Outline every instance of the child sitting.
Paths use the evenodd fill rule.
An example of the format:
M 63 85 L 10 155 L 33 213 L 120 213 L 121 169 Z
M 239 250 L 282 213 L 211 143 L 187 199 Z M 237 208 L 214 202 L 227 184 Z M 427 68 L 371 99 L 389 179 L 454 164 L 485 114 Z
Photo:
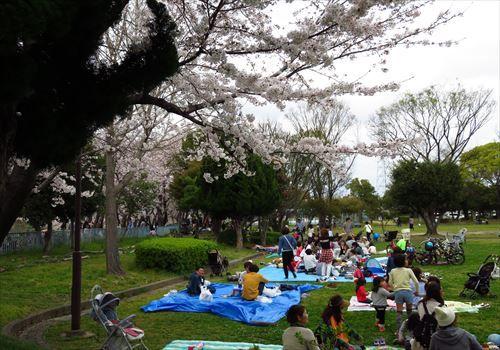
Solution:
M 411 342 L 414 337 L 414 331 L 417 325 L 420 321 L 419 317 L 418 312 L 412 312 L 408 318 L 408 319 L 403 322 L 401 326 L 397 332 L 397 337 L 394 341 L 395 344 L 403 345 L 407 350 L 411 350 Z
M 372 298 L 373 306 L 376 311 L 376 325 L 379 329 L 380 333 L 385 331 L 385 313 L 387 306 L 387 299 L 393 297 L 393 294 L 387 290 L 388 286 L 383 278 L 378 276 L 373 279 L 373 287 L 371 296 Z
M 318 261 L 317 260 L 311 249 L 306 249 L 304 258 L 303 259 L 305 271 L 307 273 L 315 274 Z
M 366 283 L 366 279 L 363 277 L 364 278 L 359 278 L 356 282 L 356 294 L 358 302 L 370 304 L 372 300 L 368 298 L 368 292 L 367 292 L 365 287 Z

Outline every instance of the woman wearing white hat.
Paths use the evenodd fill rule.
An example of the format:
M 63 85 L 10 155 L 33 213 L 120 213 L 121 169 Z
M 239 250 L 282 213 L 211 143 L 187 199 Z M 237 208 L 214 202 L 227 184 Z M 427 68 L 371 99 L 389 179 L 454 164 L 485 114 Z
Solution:
M 432 335 L 429 350 L 453 350 L 457 349 L 466 350 L 470 349 L 473 350 L 480 350 L 483 348 L 473 335 L 463 329 L 456 327 L 456 317 L 454 311 L 450 308 L 442 306 L 444 307 L 436 307 L 435 312 L 435 317 L 439 326 L 436 332 Z

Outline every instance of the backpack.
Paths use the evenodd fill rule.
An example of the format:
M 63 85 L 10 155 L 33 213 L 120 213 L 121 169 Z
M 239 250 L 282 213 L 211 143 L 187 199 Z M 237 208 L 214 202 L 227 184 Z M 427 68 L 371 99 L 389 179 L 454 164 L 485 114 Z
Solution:
M 422 302 L 424 309 L 425 313 L 423 317 L 417 324 L 415 327 L 414 334 L 415 339 L 419 342 L 421 346 L 428 349 L 430 345 L 431 336 L 436 332 L 438 326 L 437 321 L 435 317 L 435 311 L 431 315 L 428 311 L 426 303 Z

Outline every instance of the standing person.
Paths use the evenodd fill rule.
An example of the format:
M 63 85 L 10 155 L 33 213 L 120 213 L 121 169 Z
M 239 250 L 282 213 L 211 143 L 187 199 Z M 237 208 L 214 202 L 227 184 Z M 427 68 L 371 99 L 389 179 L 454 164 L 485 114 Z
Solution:
M 306 325 L 308 322 L 308 313 L 304 306 L 300 305 L 292 305 L 286 314 L 287 320 L 290 325 L 284 332 L 282 338 L 283 346 L 283 350 L 320 350 L 315 335 Z
M 298 218 L 297 221 L 297 225 L 298 231 L 300 235 L 302 243 L 303 241 L 304 243 L 304 238 L 305 226 L 304 222 L 300 219 L 302 218 Z
M 323 263 L 323 269 L 322 274 L 323 276 L 329 274 L 332 264 L 334 256 L 333 255 L 333 251 L 331 248 L 330 241 L 328 235 L 328 231 L 326 228 L 322 228 L 320 234 L 320 239 L 319 244 L 320 242 L 321 251 L 320 255 L 319 262 Z
M 297 243 L 295 239 L 291 236 L 289 228 L 285 226 L 281 231 L 282 235 L 279 239 L 278 246 L 278 254 L 282 256 L 284 273 L 285 275 L 285 279 L 288 279 L 289 271 L 291 271 L 295 279 L 297 277 L 295 273 L 294 269 L 292 265 L 292 262 L 294 258 L 294 251 L 297 247 Z
M 309 224 L 308 226 L 308 230 L 307 234 L 308 238 L 313 238 L 314 234 L 314 228 L 312 224 Z
M 401 219 L 402 218 L 398 217 L 396 219 L 396 225 L 399 227 L 401 227 L 402 223 Z
M 397 329 L 400 328 L 402 321 L 402 316 L 403 306 L 406 305 L 406 311 L 408 316 L 411 314 L 414 294 L 410 287 L 410 280 L 413 280 L 414 284 L 418 285 L 419 283 L 412 270 L 406 267 L 407 263 L 406 256 L 402 254 L 394 256 L 394 262 L 395 268 L 392 269 L 389 274 L 389 285 L 394 292 L 397 311 Z
M 344 230 L 344 232 L 348 235 L 352 235 L 353 230 L 352 229 L 352 220 L 348 217 L 345 222 L 343 226 Z
M 371 241 L 371 234 L 373 233 L 373 229 L 369 222 L 367 220 L 365 223 L 365 227 L 364 227 L 367 239 L 369 240 L 367 241 Z
M 408 222 L 409 226 L 409 229 L 413 231 L 414 229 L 414 221 L 413 217 L 410 217 Z
M 437 331 L 432 335 L 429 350 L 453 350 L 457 349 L 464 350 L 479 350 L 484 349 L 473 335 L 463 329 L 456 327 L 457 321 L 456 315 L 452 309 L 445 307 L 436 307 L 435 311 L 435 315 L 438 325 Z
M 371 297 L 372 297 L 373 306 L 376 311 L 376 321 L 375 325 L 378 327 L 380 332 L 385 332 L 385 312 L 388 305 L 386 300 L 394 295 L 387 290 L 387 285 L 385 281 L 382 277 L 377 276 L 373 280 L 373 285 Z
M 249 272 L 244 275 L 243 280 L 243 287 L 242 298 L 248 301 L 252 301 L 256 299 L 260 294 L 261 296 L 265 285 L 269 281 L 262 276 L 262 275 L 258 273 L 259 269 L 258 265 L 252 264 L 249 268 Z
M 202 267 L 198 267 L 190 276 L 187 288 L 187 293 L 192 296 L 199 295 L 201 292 L 201 286 L 203 286 L 205 282 L 204 274 L 204 270 Z

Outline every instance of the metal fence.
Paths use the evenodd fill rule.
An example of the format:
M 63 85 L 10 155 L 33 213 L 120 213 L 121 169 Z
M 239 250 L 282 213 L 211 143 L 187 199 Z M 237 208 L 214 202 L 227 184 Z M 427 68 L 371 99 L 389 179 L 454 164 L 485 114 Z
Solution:
M 0 255 L 14 252 L 32 250 L 42 250 L 44 245 L 44 240 L 41 232 L 26 232 L 24 233 L 10 233 L 5 239 L 0 248 Z M 149 227 L 141 227 L 123 228 L 119 227 L 117 233 L 120 238 L 140 238 L 148 236 L 151 233 Z M 102 242 L 105 238 L 105 229 L 99 228 L 87 228 L 82 230 L 82 234 L 81 239 L 82 243 L 91 242 Z M 71 246 L 71 235 L 70 230 L 57 230 L 52 232 L 51 247 L 60 246 Z M 178 231 L 178 224 L 173 224 L 156 228 L 157 235 L 162 236 L 167 235 L 174 231 Z

